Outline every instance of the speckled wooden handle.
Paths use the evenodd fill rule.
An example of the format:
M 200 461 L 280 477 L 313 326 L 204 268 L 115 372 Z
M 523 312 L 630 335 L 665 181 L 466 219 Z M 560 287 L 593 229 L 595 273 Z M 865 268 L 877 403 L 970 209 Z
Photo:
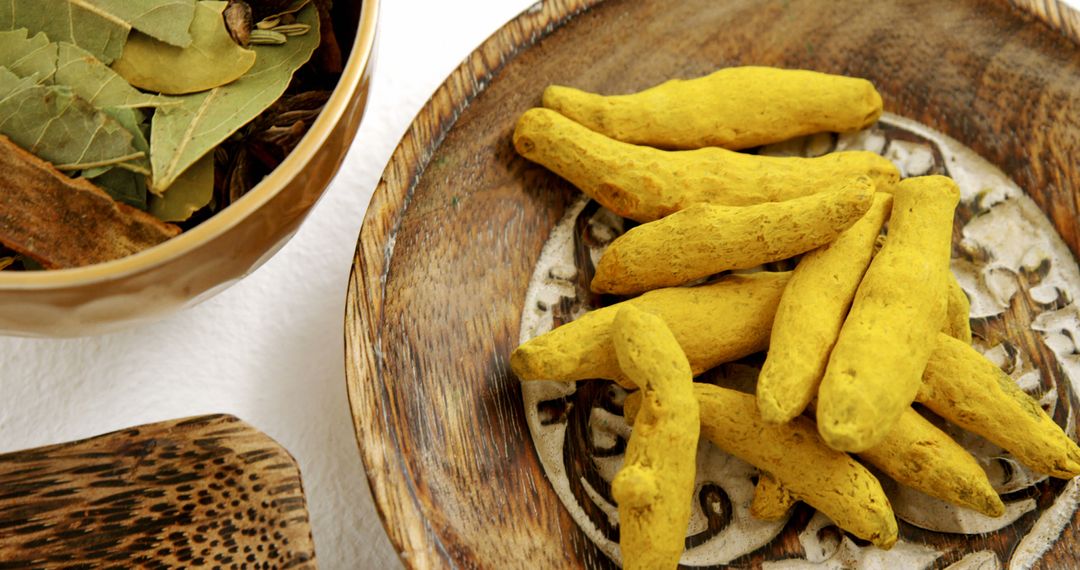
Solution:
M 299 470 L 290 454 L 272 439 L 237 418 L 226 415 L 212 415 L 145 425 L 79 441 L 0 455 L 0 568 L 268 568 L 315 569 L 315 555 Z

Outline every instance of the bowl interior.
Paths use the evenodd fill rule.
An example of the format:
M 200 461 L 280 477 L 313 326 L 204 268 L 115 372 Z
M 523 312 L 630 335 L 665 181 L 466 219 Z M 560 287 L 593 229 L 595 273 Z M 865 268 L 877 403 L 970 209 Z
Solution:
M 945 4 L 906 0 L 888 2 L 756 1 L 571 0 L 545 3 L 525 13 L 490 38 L 441 87 L 402 140 L 372 201 L 359 240 L 346 314 L 347 370 L 355 424 L 375 498 L 391 537 L 412 568 L 451 566 L 510 567 L 529 559 L 535 566 L 613 568 L 563 508 L 543 473 L 525 422 L 520 386 L 508 367 L 508 354 L 517 344 L 525 292 L 542 247 L 577 191 L 556 176 L 516 155 L 509 139 L 517 116 L 538 103 L 543 87 L 554 82 L 606 94 L 632 92 L 670 79 L 699 76 L 725 66 L 752 64 L 811 69 L 869 78 L 882 93 L 887 111 L 912 119 L 957 139 L 1000 168 L 1045 210 L 1074 255 L 1080 245 L 1076 201 L 1080 176 L 1080 48 L 1068 38 L 1002 1 L 962 0 Z M 1047 557 L 1068 556 L 1078 532 L 1073 524 Z M 779 555 L 762 552 L 736 562 L 747 567 Z M 958 551 L 938 560 L 943 566 L 963 555 Z

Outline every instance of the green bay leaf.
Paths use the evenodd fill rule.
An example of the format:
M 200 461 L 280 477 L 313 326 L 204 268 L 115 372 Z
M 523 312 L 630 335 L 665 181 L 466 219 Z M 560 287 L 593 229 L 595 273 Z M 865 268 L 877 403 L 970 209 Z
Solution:
M 0 32 L 0 64 L 21 77 L 36 76 L 40 85 L 60 85 L 69 87 L 74 94 L 116 120 L 132 134 L 132 143 L 135 149 L 149 155 L 149 144 L 143 131 L 145 118 L 138 108 L 166 104 L 167 98 L 143 93 L 127 84 L 119 75 L 81 48 L 65 42 L 50 42 L 42 32 L 28 38 L 26 29 Z M 104 167 L 83 173 L 85 177 L 95 177 L 111 168 Z M 149 167 L 145 159 L 140 161 L 143 167 Z
M 318 17 L 314 6 L 309 5 L 298 14 L 298 20 L 313 27 L 307 34 L 290 38 L 284 46 L 255 46 L 257 55 L 255 65 L 243 76 L 234 82 L 211 90 L 171 99 L 178 100 L 179 104 L 159 108 L 153 117 L 151 134 L 152 192 L 159 193 L 165 191 L 179 175 L 207 153 L 266 109 L 283 94 L 296 70 L 309 60 L 319 42 Z
M 169 45 L 142 34 L 131 34 L 121 56 L 112 64 L 112 68 L 130 84 L 141 89 L 173 95 L 185 94 L 208 90 L 235 81 L 255 64 L 256 53 L 241 47 L 233 40 L 226 27 L 222 14 L 227 2 L 199 2 L 190 29 L 192 41 L 188 47 L 180 48 Z
M 0 134 L 4 134 L 19 146 L 59 167 L 73 169 L 75 165 L 115 165 L 135 171 L 146 171 L 146 160 L 133 145 L 133 135 L 117 121 L 75 95 L 69 87 L 56 85 L 46 86 L 36 84 L 36 77 L 21 78 L 6 68 L 0 67 Z
M 213 197 L 214 187 L 214 158 L 213 153 L 209 153 L 192 165 L 173 182 L 162 196 L 150 195 L 149 200 L 149 212 L 160 220 L 168 222 L 182 222 L 190 218 L 192 214 L 209 204 Z
M 92 178 L 92 182 L 104 190 L 114 199 L 145 211 L 148 206 L 147 197 L 146 176 L 117 167 L 106 168 L 103 173 L 96 176 L 91 176 L 84 173 L 85 177 Z
M 127 23 L 133 28 L 160 41 L 179 47 L 186 47 L 191 44 L 192 39 L 189 30 L 194 17 L 196 4 L 195 0 L 82 0 L 93 5 L 104 12 L 112 15 Z
M 98 59 L 107 64 L 119 57 L 131 28 L 130 24 L 102 10 L 85 0 L 3 0 L 0 4 L 0 30 L 13 30 L 26 27 L 32 34 L 44 32 L 51 41 L 65 41 L 79 46 L 92 54 Z
M 131 86 L 114 71 L 85 50 L 67 42 L 52 42 L 42 33 L 29 37 L 26 28 L 10 31 L 0 31 L 0 64 L 21 77 L 37 74 L 42 85 L 68 85 L 79 97 L 100 108 L 116 107 L 127 108 L 153 107 L 168 104 L 168 98 L 144 93 Z

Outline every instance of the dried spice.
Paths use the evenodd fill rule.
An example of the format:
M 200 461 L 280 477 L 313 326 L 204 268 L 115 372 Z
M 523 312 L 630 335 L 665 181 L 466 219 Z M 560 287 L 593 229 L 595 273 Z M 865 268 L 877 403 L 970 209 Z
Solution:
M 120 258 L 158 244 L 178 234 L 180 229 L 137 209 L 116 202 L 104 192 L 86 180 L 69 178 L 48 163 L 20 148 L 5 137 L 0 137 L 0 241 L 9 248 L 33 259 L 46 268 L 78 267 Z
M 188 47 L 180 48 L 168 45 L 142 34 L 131 34 L 121 55 L 111 67 L 133 86 L 164 94 L 179 95 L 204 91 L 233 82 L 250 70 L 255 63 L 256 53 L 237 45 L 227 29 L 222 14 L 226 6 L 226 2 L 199 2 L 190 29 L 192 40 Z
M 252 9 L 247 3 L 240 0 L 230 0 L 223 13 L 224 21 L 230 35 L 237 44 L 244 47 L 248 47 L 251 32 L 254 25 Z
M 286 158 L 316 120 L 339 77 L 313 58 L 325 37 L 333 37 L 329 1 L 293 0 L 254 1 L 232 0 L 13 0 L 0 6 L 0 133 L 69 178 L 46 184 L 54 199 L 68 191 L 70 204 L 87 204 L 125 219 L 171 221 L 155 238 L 197 225 L 239 198 Z M 32 250 L 21 241 L 28 227 L 10 224 L 43 216 L 41 211 L 23 212 L 10 209 L 39 206 L 6 185 L 0 191 L 5 207 L 0 224 L 0 256 L 8 270 L 54 268 L 95 262 L 154 243 L 117 239 L 106 224 L 98 244 L 82 225 L 67 228 L 87 247 L 103 247 L 100 258 L 85 252 L 72 257 L 62 223 L 49 225 L 47 235 L 34 237 Z
M 313 33 L 290 39 L 285 46 L 256 46 L 256 64 L 237 81 L 210 90 L 175 98 L 177 104 L 160 108 L 155 115 L 151 132 L 152 192 L 161 193 L 185 170 L 228 137 L 259 115 L 284 93 L 294 72 L 309 59 L 317 45 L 317 38 Z M 319 24 L 313 10 L 307 9 L 300 12 L 301 20 L 316 28 Z M 228 103 L 239 101 L 240 105 Z

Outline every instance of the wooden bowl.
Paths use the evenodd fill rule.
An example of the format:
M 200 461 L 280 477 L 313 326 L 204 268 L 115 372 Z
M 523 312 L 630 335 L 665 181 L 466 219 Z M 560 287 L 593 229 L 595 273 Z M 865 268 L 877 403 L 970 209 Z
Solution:
M 335 18 L 340 19 L 340 44 L 352 47 L 339 83 L 311 129 L 284 162 L 235 203 L 189 231 L 148 250 L 114 261 L 73 269 L 27 272 L 0 272 L 0 334 L 39 336 L 75 336 L 101 333 L 155 319 L 205 300 L 252 272 L 273 255 L 290 239 L 333 177 L 350 146 L 366 107 L 372 64 L 379 0 L 353 0 L 336 3 Z
M 989 0 L 924 1 L 712 0 L 551 0 L 526 11 L 480 46 L 437 91 L 401 141 L 375 193 L 359 237 L 346 310 L 347 377 L 355 427 L 374 497 L 391 539 L 409 568 L 616 567 L 571 517 L 545 475 L 527 425 L 520 383 L 509 370 L 508 355 L 518 343 L 526 289 L 549 233 L 578 194 L 567 182 L 516 155 L 509 140 L 517 116 L 539 103 L 543 87 L 553 82 L 609 94 L 635 91 L 671 78 L 699 76 L 725 66 L 753 64 L 810 69 L 870 78 L 883 95 L 886 110 L 947 134 L 1000 168 L 1044 210 L 1074 255 L 1080 248 L 1080 50 L 1075 13 L 1055 2 L 1036 3 L 1058 28 L 1005 2 Z M 942 551 L 929 565 L 940 569 L 971 554 L 1009 562 L 1035 515 L 1001 532 L 975 538 L 926 532 L 902 524 L 901 536 Z M 731 562 L 733 567 L 759 567 L 764 561 L 804 556 L 798 538 L 805 515 L 766 546 Z M 1080 567 L 1074 554 L 1080 525 L 1070 524 L 1050 550 L 1035 552 L 1040 568 Z M 1059 482 L 1043 488 L 1039 509 L 1047 508 L 1067 485 Z M 1080 520 L 1068 510 L 1063 522 Z M 1060 397 L 1074 402 L 1067 386 Z

